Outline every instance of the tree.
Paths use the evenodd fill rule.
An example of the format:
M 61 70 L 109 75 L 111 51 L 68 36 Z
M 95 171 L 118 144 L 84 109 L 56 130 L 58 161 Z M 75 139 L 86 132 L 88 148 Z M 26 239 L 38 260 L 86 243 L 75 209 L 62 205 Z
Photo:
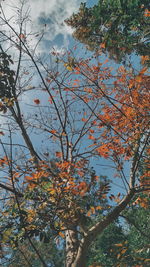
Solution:
M 104 230 L 103 234 L 97 238 L 93 245 L 91 246 L 89 255 L 88 256 L 88 265 L 86 266 L 94 265 L 95 263 L 95 266 L 115 266 L 115 265 L 117 261 L 115 253 L 112 253 L 112 249 L 116 243 L 123 243 L 126 239 L 121 226 L 120 226 L 115 223 L 112 223 L 108 228 Z
M 149 30 L 150 22 L 149 18 L 150 16 L 150 8 L 149 1 L 145 0 L 140 1 L 132 0 L 127 1 L 109 0 L 105 1 L 99 0 L 97 4 L 90 8 L 86 7 L 86 3 L 81 3 L 78 13 L 72 15 L 66 22 L 69 25 L 75 30 L 73 34 L 74 37 L 81 42 L 87 45 L 87 48 L 93 50 L 101 50 L 109 53 L 110 57 L 118 61 L 122 61 L 126 55 L 130 55 L 133 52 L 141 56 L 149 58 L 150 50 L 150 34 Z
M 4 266 L 15 267 L 26 266 L 24 267 L 35 266 L 41 266 L 41 263 L 37 255 L 30 244 L 26 240 L 18 244 L 17 248 L 11 249 L 10 249 L 9 253 L 7 250 L 7 255 L 5 255 L 5 261 L 3 258 L 3 262 L 2 262 Z M 47 243 L 44 243 L 44 241 L 41 241 L 33 240 L 34 244 L 38 250 L 39 250 L 41 255 L 45 262 L 47 262 L 49 266 L 56 267 L 60 267 L 63 262 L 63 253 L 62 249 L 57 249 L 56 246 L 55 242 L 52 241 L 54 240 L 47 240 Z
M 135 264 L 140 264 L 144 266 L 148 266 L 150 261 L 149 256 L 149 247 L 148 243 L 150 238 L 149 231 L 149 213 L 146 209 L 139 206 L 135 207 L 133 207 L 127 211 L 125 215 L 126 221 L 127 221 L 129 226 L 129 230 L 127 231 L 127 235 L 126 256 L 123 260 L 123 256 L 122 258 L 122 263 L 125 259 L 125 261 L 132 266 L 137 265 Z
M 96 266 L 113 266 L 121 264 L 123 265 L 134 266 L 138 265 L 145 266 L 149 264 L 149 248 L 148 241 L 150 237 L 149 234 L 149 213 L 145 208 L 139 207 L 132 207 L 132 209 L 127 211 L 122 218 L 125 218 L 128 223 L 128 227 L 126 224 L 122 223 L 115 222 L 105 229 L 101 236 L 98 236 L 95 241 L 90 248 L 87 258 L 87 266 L 93 265 Z M 9 253 L 9 257 L 6 262 L 8 262 L 8 266 L 12 267 L 15 266 L 40 266 L 40 262 L 38 258 L 35 254 L 31 246 L 29 246 L 28 242 L 25 241 L 16 248 L 13 253 Z M 48 239 L 46 243 L 36 240 L 36 245 L 42 254 L 46 262 L 52 266 L 56 267 L 62 265 L 63 261 L 63 252 L 65 248 L 63 243 L 60 249 L 56 248 L 52 241 Z
M 148 177 L 149 173 L 145 167 L 141 176 L 139 172 L 142 161 L 147 167 L 149 152 L 149 106 L 150 96 L 148 91 L 150 78 L 145 67 L 138 71 L 121 66 L 114 72 L 94 54 L 93 58 L 77 58 L 71 50 L 62 55 L 53 50 L 51 61 L 39 56 L 36 52 L 41 36 L 34 47 L 30 46 L 30 40 L 31 32 L 26 32 L 28 19 L 21 6 L 17 20 L 19 31 L 13 26 L 13 17 L 8 20 L 2 8 L 0 24 L 6 29 L 1 31 L 1 40 L 3 44 L 0 63 L 1 75 L 1 100 L 0 105 L 3 119 L 5 119 L 1 133 L 1 145 L 2 149 L 0 163 L 2 178 L 0 185 L 2 192 L 2 201 L 0 222 L 1 232 L 1 246 L 2 252 L 6 252 L 9 247 L 18 247 L 21 241 L 27 240 L 34 250 L 43 266 L 48 266 L 48 262 L 43 257 L 33 240 L 40 240 L 53 238 L 65 243 L 65 267 L 86 267 L 88 250 L 93 241 L 124 212 L 129 205 L 141 205 L 147 208 L 148 198 L 150 187 Z M 117 176 L 123 187 L 122 190 L 111 192 L 111 183 L 100 175 L 103 170 L 95 171 L 95 160 L 100 162 L 103 157 L 108 167 L 116 172 L 111 174 Z M 8 54 L 12 51 L 15 55 L 14 59 Z M 126 165 L 130 168 L 130 172 L 126 171 Z M 140 197 L 141 192 L 145 193 L 144 197 Z M 112 183 L 116 178 L 110 177 Z M 110 202 L 104 201 L 109 198 Z M 52 61 L 52 66 L 48 63 Z

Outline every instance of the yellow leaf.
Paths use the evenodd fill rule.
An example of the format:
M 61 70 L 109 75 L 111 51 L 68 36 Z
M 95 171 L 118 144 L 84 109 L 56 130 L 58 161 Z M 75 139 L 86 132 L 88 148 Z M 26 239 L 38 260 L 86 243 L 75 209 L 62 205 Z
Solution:
M 71 66 L 70 68 L 69 64 L 66 68 L 68 71 L 72 71 L 73 70 Z
M 142 77 L 140 75 L 135 78 L 136 82 L 141 83 L 142 81 Z
M 55 189 L 49 189 L 46 191 L 50 192 L 51 195 L 53 195 L 57 192 L 56 191 Z
M 4 230 L 3 236 L 2 243 L 4 243 L 8 241 L 10 237 L 12 231 L 13 230 L 9 229 L 5 231 Z

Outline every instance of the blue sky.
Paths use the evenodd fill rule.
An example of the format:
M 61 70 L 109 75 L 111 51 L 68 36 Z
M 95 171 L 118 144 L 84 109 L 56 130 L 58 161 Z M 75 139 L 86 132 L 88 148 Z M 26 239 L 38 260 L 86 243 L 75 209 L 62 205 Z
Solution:
M 59 52 L 72 47 L 76 42 L 72 37 L 72 29 L 65 24 L 64 20 L 69 17 L 72 13 L 77 11 L 81 2 L 82 1 L 76 0 L 47 0 L 43 1 L 39 0 L 29 0 L 23 9 L 24 14 L 28 10 L 31 21 L 25 24 L 24 29 L 24 33 L 28 35 L 28 38 L 32 48 L 37 44 L 39 36 L 44 32 L 43 40 L 37 48 L 36 53 L 43 56 L 48 54 L 54 49 Z M 91 165 L 93 165 L 96 170 L 98 174 L 106 175 L 119 185 L 120 183 L 119 179 L 113 177 L 115 172 L 109 167 L 107 165 L 111 165 L 111 162 L 101 159 L 96 161 L 94 157 L 91 161 Z M 14 0 L 10 1 L 6 0 L 3 4 L 4 12 L 8 18 L 12 17 L 12 23 L 15 22 L 17 9 L 14 7 L 18 5 L 18 0 Z M 23 95 L 21 101 L 26 105 L 22 107 L 26 116 L 29 116 L 30 110 L 32 110 L 33 99 L 36 97 L 34 91 Z M 39 136 L 34 135 L 33 142 L 34 144 L 38 144 L 39 140 Z M 20 134 L 19 136 L 18 134 L 14 136 L 14 140 L 21 142 Z M 87 0 L 87 5 L 92 5 L 98 1 Z M 42 101 L 46 101 L 43 93 L 38 95 Z M 37 37 L 30 35 L 31 31 L 36 32 Z M 78 55 L 82 54 L 83 50 L 77 50 Z M 38 80 L 35 74 L 34 83 L 37 83 Z M 13 52 L 14 59 L 16 55 L 16 49 Z M 18 29 L 16 24 L 13 24 L 16 29 Z M 87 56 L 89 56 L 91 52 L 87 52 Z M 10 48 L 10 52 L 12 53 L 12 48 Z M 126 167 L 126 172 L 128 172 L 127 169 Z M 105 164 L 106 166 L 101 166 Z M 47 145 L 45 142 L 45 146 Z M 120 190 L 120 188 L 117 189 Z

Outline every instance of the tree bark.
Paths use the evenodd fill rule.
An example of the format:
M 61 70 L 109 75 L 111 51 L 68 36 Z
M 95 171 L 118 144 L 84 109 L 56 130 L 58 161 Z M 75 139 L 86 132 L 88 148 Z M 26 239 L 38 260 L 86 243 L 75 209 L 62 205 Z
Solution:
M 37 153 L 34 148 L 32 143 L 23 124 L 21 115 L 20 110 L 18 103 L 17 101 L 16 103 L 18 111 L 18 117 L 16 114 L 13 108 L 11 107 L 10 106 L 10 111 L 11 111 L 14 118 L 16 122 L 20 128 L 24 141 L 26 144 L 30 152 L 30 153 L 34 160 L 36 166 L 37 165 L 38 167 L 38 162 L 40 158 L 39 157 Z
M 78 253 L 77 251 L 76 257 L 72 265 L 70 266 L 73 267 L 86 267 L 87 259 L 87 254 L 89 246 L 89 243 L 85 241 L 87 240 L 83 238 L 80 242 L 80 244 L 78 248 Z
M 65 267 L 72 267 L 73 265 L 73 263 L 76 257 L 78 249 L 78 239 L 76 227 L 72 227 L 71 229 L 66 230 L 65 236 L 66 240 L 66 262 Z

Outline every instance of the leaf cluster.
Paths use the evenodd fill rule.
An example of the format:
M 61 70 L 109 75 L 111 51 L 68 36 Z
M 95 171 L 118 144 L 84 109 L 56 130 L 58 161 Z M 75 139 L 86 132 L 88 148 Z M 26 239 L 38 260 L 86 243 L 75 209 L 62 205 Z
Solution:
M 113 0 L 102 1 L 100 0 L 96 5 L 90 8 L 87 7 L 86 4 L 81 3 L 78 13 L 74 14 L 65 22 L 75 30 L 73 36 L 82 43 L 86 44 L 88 49 L 93 50 L 98 50 L 102 47 L 102 52 L 108 52 L 110 57 L 118 61 L 122 61 L 125 57 L 133 52 L 141 56 L 145 56 L 150 54 L 150 34 L 149 30 L 150 22 L 150 10 L 149 1 L 145 0 L 146 1 L 128 0 L 130 1 L 118 0 Z

